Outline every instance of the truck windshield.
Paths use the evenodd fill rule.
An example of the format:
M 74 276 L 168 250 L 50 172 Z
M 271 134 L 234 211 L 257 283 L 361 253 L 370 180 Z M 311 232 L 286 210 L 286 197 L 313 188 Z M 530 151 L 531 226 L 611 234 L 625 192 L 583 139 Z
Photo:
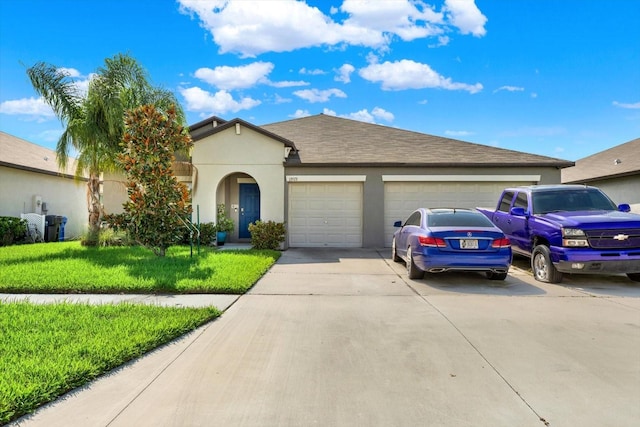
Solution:
M 555 191 L 534 192 L 532 195 L 533 209 L 533 214 L 543 214 L 551 212 L 564 211 L 613 210 L 617 210 L 616 206 L 608 197 L 598 190 L 585 188 L 585 189 L 566 190 L 566 189 Z

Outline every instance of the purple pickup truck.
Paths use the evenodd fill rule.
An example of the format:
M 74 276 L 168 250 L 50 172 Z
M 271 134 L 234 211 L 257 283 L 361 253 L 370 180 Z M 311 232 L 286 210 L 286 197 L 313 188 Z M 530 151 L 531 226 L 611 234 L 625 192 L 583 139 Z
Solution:
M 511 241 L 513 253 L 530 257 L 533 274 L 536 280 L 551 283 L 561 282 L 563 273 L 593 274 L 598 273 L 624 273 L 633 281 L 640 282 L 640 215 L 631 213 L 629 204 L 616 205 L 599 188 L 577 185 L 541 185 L 535 186 L 508 188 L 504 190 L 495 209 L 477 208 L 505 233 Z

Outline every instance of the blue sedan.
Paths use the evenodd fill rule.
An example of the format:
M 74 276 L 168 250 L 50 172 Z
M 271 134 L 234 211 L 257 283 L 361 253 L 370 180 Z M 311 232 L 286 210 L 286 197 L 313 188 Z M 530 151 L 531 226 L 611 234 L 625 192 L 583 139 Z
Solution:
M 480 212 L 469 209 L 448 208 L 430 209 L 422 208 L 413 212 L 403 224 L 399 220 L 393 225 L 400 228 L 394 232 L 392 244 L 392 258 L 394 262 L 405 261 L 410 280 L 423 278 L 424 272 L 435 273 L 450 271 L 483 271 L 491 280 L 505 280 L 512 261 L 512 252 L 509 238 Z

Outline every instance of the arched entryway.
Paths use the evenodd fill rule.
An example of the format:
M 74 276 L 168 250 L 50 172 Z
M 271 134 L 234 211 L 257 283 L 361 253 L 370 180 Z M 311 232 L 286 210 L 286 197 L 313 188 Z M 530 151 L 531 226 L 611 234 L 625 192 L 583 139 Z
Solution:
M 258 183 L 251 175 L 241 172 L 237 172 L 225 176 L 220 182 L 217 187 L 215 202 L 216 207 L 221 204 L 225 204 L 225 211 L 228 217 L 234 221 L 234 231 L 229 236 L 230 241 L 242 242 L 246 241 L 250 241 L 251 236 L 248 229 L 249 224 L 261 219 L 261 192 Z

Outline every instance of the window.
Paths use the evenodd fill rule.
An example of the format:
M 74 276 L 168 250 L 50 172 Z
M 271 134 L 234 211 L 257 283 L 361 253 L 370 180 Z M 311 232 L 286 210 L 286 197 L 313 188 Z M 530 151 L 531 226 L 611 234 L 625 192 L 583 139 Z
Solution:
M 421 224 L 421 217 L 420 212 L 414 212 L 407 220 L 405 223 L 405 226 L 409 225 L 416 226 L 420 226 Z
M 513 206 L 514 207 L 524 208 L 525 211 L 528 211 L 528 202 L 527 195 L 524 193 L 520 192 L 517 196 Z
M 500 202 L 499 208 L 498 209 L 499 211 L 508 212 L 511 206 L 511 203 L 513 199 L 514 193 L 512 192 L 505 192 Z

